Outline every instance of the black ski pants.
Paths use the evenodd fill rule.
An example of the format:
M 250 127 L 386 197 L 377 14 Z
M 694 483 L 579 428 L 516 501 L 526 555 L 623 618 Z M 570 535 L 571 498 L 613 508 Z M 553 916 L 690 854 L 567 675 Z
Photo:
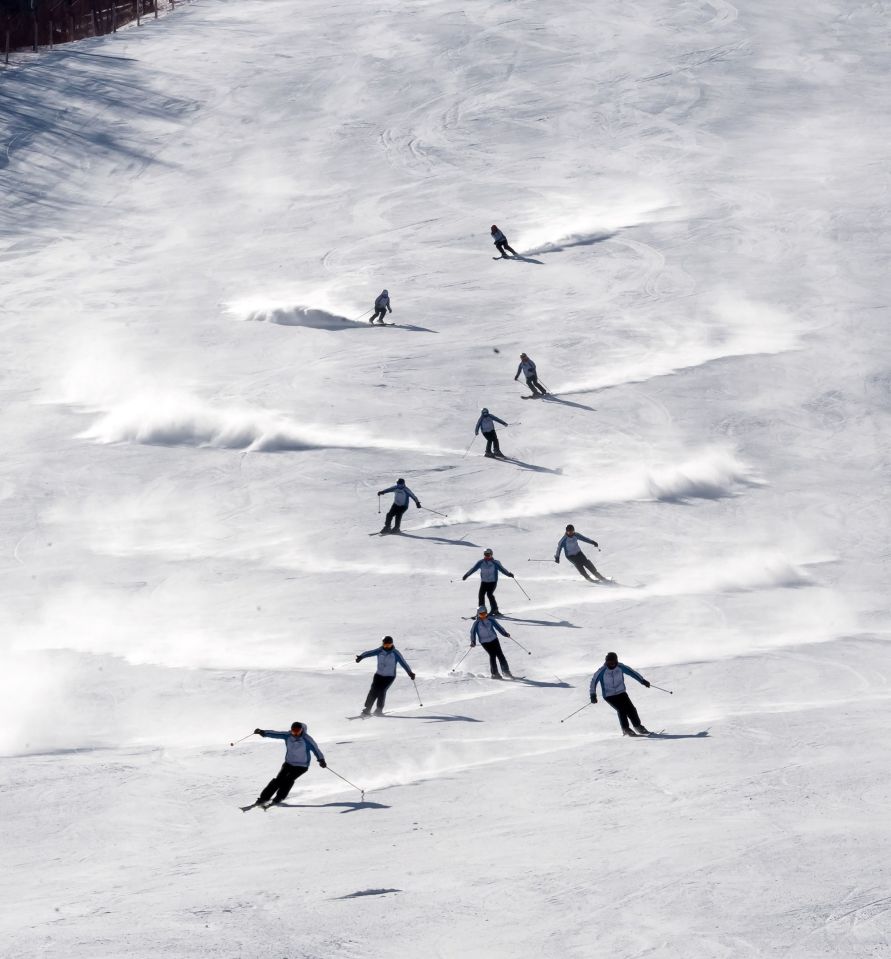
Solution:
M 509 246 L 506 240 L 496 241 L 495 244 L 496 247 L 499 251 L 502 256 L 505 256 L 505 250 L 516 256 L 518 255 L 515 250 Z
M 394 503 L 386 515 L 385 522 L 385 528 L 390 529 L 392 520 L 395 529 L 399 531 L 402 517 L 408 508 L 408 503 L 404 506 L 399 506 Z
M 496 638 L 494 641 L 481 643 L 483 649 L 489 654 L 491 674 L 494 678 L 499 676 L 498 665 L 500 664 L 502 670 L 505 675 L 510 676 L 511 674 L 509 666 L 500 644 L 500 640 Z
M 395 680 L 395 676 L 385 676 L 375 673 L 373 677 L 371 686 L 365 702 L 365 709 L 370 710 L 377 700 L 377 709 L 383 711 L 385 704 L 387 692 L 389 688 Z
M 526 378 L 526 383 L 532 393 L 537 393 L 540 395 L 545 395 L 548 393 L 539 382 L 537 376 L 536 376 Z
M 258 802 L 265 803 L 274 797 L 275 802 L 282 802 L 288 795 L 296 779 L 307 772 L 308 766 L 298 766 L 284 763 L 276 777 L 271 780 L 263 790 L 258 798 Z
M 386 315 L 386 311 L 385 307 L 380 309 L 376 309 L 369 322 L 373 324 L 378 319 L 382 324 Z
M 626 691 L 619 694 L 604 697 L 605 701 L 611 705 L 618 713 L 620 724 L 623 731 L 629 729 L 629 721 L 636 727 L 642 725 L 637 711 Z
M 484 600 L 488 597 L 489 605 L 489 612 L 496 615 L 499 611 L 498 605 L 494 595 L 495 590 L 497 586 L 497 582 L 481 582 L 478 595 L 478 606 L 485 606 Z
M 568 557 L 569 561 L 573 564 L 582 576 L 590 581 L 594 581 L 585 571 L 586 569 L 592 572 L 598 580 L 606 579 L 599 572 L 589 558 L 582 552 L 576 554 Z
M 495 430 L 483 431 L 483 435 L 487 441 L 486 450 L 487 454 L 495 453 L 497 455 L 501 454 L 500 444 Z

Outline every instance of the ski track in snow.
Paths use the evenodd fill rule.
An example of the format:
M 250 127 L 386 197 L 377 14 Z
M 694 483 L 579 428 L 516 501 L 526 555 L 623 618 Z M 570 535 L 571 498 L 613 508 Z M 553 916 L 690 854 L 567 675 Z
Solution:
M 341 5 L 208 1 L 97 38 L 13 57 L 0 78 L 0 259 L 4 272 L 0 489 L 0 750 L 4 757 L 3 948 L 21 959 L 231 955 L 504 957 L 612 955 L 619 959 L 766 956 L 800 959 L 877 955 L 885 948 L 888 762 L 880 748 L 891 670 L 887 644 L 888 274 L 885 259 L 887 70 L 881 5 L 655 4 L 528 3 Z M 488 545 L 518 578 L 498 583 L 506 657 L 522 683 L 489 680 L 487 653 L 467 646 L 479 583 L 460 579 Z M 282 809 L 240 813 L 281 765 L 283 744 L 243 735 L 303 719 L 331 762 L 299 780 Z M 608 703 L 588 704 L 588 680 L 609 648 L 655 684 L 628 690 L 656 739 L 624 740 Z M 418 676 L 416 688 L 399 672 L 382 719 L 356 721 L 375 667 L 354 657 L 390 633 Z M 567 521 L 602 545 L 586 552 L 616 586 L 591 586 L 552 554 Z M 410 508 L 401 537 L 375 538 L 399 475 L 436 514 Z M 507 461 L 486 460 L 471 430 L 484 405 L 511 424 L 498 430 Z M 513 376 L 521 349 L 534 358 L 553 399 L 526 403 Z M 397 326 L 372 332 L 363 313 L 386 286 Z M 494 220 L 522 256 L 495 263 L 488 228 Z

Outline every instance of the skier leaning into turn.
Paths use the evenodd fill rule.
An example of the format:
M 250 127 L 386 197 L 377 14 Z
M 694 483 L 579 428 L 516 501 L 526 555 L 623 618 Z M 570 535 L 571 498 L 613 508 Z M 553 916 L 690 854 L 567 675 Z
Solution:
M 598 547 L 597 542 L 576 532 L 573 525 L 569 523 L 566 527 L 565 534 L 558 543 L 554 559 L 555 563 L 559 563 L 561 551 L 565 554 L 567 558 L 584 578 L 591 582 L 595 581 L 587 574 L 586 569 L 593 573 L 597 580 L 601 582 L 611 582 L 608 578 L 602 576 L 591 561 L 584 553 L 579 545 L 580 541 Z
M 519 256 L 514 249 L 509 246 L 506 236 L 497 226 L 492 224 L 490 231 L 494 244 L 503 258 L 507 258 L 506 249 L 515 256 Z
M 418 498 L 407 486 L 403 478 L 399 478 L 394 486 L 377 492 L 379 497 L 390 492 L 394 492 L 394 500 L 385 518 L 385 524 L 380 533 L 386 534 L 391 532 L 391 522 L 392 520 L 395 532 L 399 532 L 402 517 L 409 507 L 409 500 L 413 499 L 417 507 L 421 509 L 421 504 Z
M 374 305 L 374 312 L 368 323 L 374 324 L 375 320 L 378 320 L 380 324 L 384 324 L 384 318 L 387 312 L 392 313 L 392 309 L 390 305 L 390 300 L 388 290 L 384 289 L 375 300 Z
M 528 357 L 526 353 L 520 353 L 520 362 L 514 380 L 516 381 L 519 377 L 521 372 L 524 374 L 526 382 L 533 396 L 543 395 L 547 395 L 547 391 L 539 382 L 537 376 L 536 364 Z
M 488 408 L 483 408 L 475 427 L 475 436 L 482 432 L 487 442 L 485 456 L 490 457 L 504 458 L 500 448 L 498 437 L 495 428 L 495 422 L 499 423 L 506 427 L 507 423 L 489 412 Z
M 305 723 L 293 722 L 289 732 L 255 729 L 254 734 L 266 738 L 284 740 L 286 752 L 285 761 L 277 775 L 269 782 L 253 805 L 278 804 L 285 801 L 296 779 L 307 773 L 313 754 L 318 760 L 321 768 L 326 768 L 327 764 L 323 754 L 314 740 L 307 734 Z
M 499 663 L 505 677 L 512 678 L 508 663 L 501 647 L 498 633 L 510 639 L 510 634 L 493 618 L 489 618 L 485 606 L 480 606 L 470 630 L 470 647 L 475 647 L 478 640 L 489 657 L 491 677 L 498 680 L 503 678 L 498 669 Z
M 465 580 L 476 571 L 480 572 L 480 584 L 478 598 L 478 605 L 483 607 L 485 597 L 489 598 L 490 611 L 493 616 L 501 615 L 494 594 L 497 584 L 499 571 L 503 573 L 510 578 L 514 579 L 514 574 L 507 570 L 499 561 L 494 559 L 492 549 L 488 548 L 484 550 L 484 556 L 461 578 Z
M 590 685 L 590 703 L 597 703 L 596 688 L 599 682 L 604 699 L 617 711 L 623 736 L 649 735 L 649 731 L 642 724 L 636 709 L 625 690 L 624 675 L 630 676 L 646 687 L 650 687 L 650 683 L 634 670 L 619 662 L 616 652 L 607 652 L 604 665 L 593 675 Z M 634 727 L 636 733 L 630 729 L 629 720 Z
M 401 666 L 413 682 L 415 678 L 415 674 L 410 668 L 400 652 L 395 648 L 393 637 L 385 636 L 380 647 L 364 652 L 356 657 L 356 663 L 360 662 L 365 658 L 377 656 L 377 667 L 361 715 L 366 716 L 370 715 L 373 704 L 377 701 L 376 715 L 383 715 L 387 692 L 395 680 L 397 664 Z

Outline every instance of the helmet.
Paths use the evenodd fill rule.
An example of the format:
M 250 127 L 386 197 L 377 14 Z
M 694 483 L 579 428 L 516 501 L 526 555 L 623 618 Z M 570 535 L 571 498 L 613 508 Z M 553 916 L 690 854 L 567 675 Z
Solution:
M 401 478 L 397 479 L 397 485 L 405 485 L 405 481 L 404 478 Z
M 483 614 L 487 614 L 487 610 L 485 606 L 480 606 L 477 611 L 477 615 Z
M 493 554 L 493 550 L 491 548 L 487 548 L 485 549 L 484 550 L 484 555 L 491 555 Z
M 387 644 L 393 644 L 394 641 L 392 636 L 384 636 L 382 642 L 382 643 Z
M 618 655 L 614 652 L 608 652 L 605 657 L 605 661 L 613 660 L 618 661 Z
M 527 354 L 524 352 L 523 351 L 520 355 L 521 358 L 527 358 Z
M 484 408 L 481 410 L 481 414 L 488 414 L 489 412 L 488 408 Z
M 301 723 L 296 721 L 291 724 L 291 731 L 298 730 L 303 731 L 305 726 Z
M 384 294 L 388 294 L 388 290 L 386 289 L 385 289 L 381 292 Z

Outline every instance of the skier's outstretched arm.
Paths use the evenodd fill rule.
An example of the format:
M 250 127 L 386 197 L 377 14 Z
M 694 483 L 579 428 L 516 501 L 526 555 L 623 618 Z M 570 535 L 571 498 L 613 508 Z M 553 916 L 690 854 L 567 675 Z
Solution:
M 599 548 L 597 542 L 578 533 L 576 533 L 576 538 L 584 542 L 595 546 Z
M 505 426 L 505 427 L 509 425 L 507 422 L 495 416 L 490 414 L 493 421 Z
M 513 579 L 515 575 L 505 568 L 500 562 L 496 560 L 495 564 L 498 570 L 508 577 Z
M 594 675 L 592 678 L 589 689 L 591 703 L 597 703 L 597 684 L 600 683 L 602 692 L 603 688 L 603 674 L 606 667 L 602 666 Z
M 650 682 L 643 677 L 636 671 L 620 663 L 619 666 L 624 674 L 630 676 L 646 687 L 650 687 Z
M 416 676 L 409 666 L 400 652 L 396 649 L 395 653 L 397 661 L 402 667 L 409 677 L 413 680 Z
M 565 549 L 566 537 L 567 536 L 563 536 L 559 542 L 556 550 L 554 559 L 556 563 L 559 563 L 560 561 L 561 552 Z
M 356 661 L 357 663 L 361 661 L 365 658 L 376 655 L 378 653 L 378 649 L 372 649 L 364 652 L 356 656 Z
M 319 762 L 319 764 L 322 768 L 326 768 L 327 764 L 324 756 L 314 739 L 304 732 L 303 736 L 310 751 L 315 755 Z
M 479 570 L 482 561 L 478 561 L 474 566 L 463 575 L 462 580 L 466 580 L 470 575 Z
M 260 730 L 258 734 L 265 738 L 271 738 L 285 740 L 290 736 L 290 732 L 284 731 Z

